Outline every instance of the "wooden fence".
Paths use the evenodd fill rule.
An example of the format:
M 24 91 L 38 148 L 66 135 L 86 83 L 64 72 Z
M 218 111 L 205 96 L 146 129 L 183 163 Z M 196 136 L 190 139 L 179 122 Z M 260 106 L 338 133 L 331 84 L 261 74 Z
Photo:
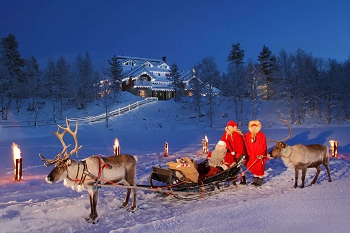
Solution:
M 83 117 L 75 118 L 68 118 L 69 122 L 74 122 L 79 121 L 79 123 L 89 124 L 95 122 L 102 121 L 106 120 L 106 117 L 109 119 L 116 116 L 126 113 L 148 103 L 150 103 L 158 101 L 158 97 L 149 97 L 142 100 L 117 109 L 112 111 L 108 112 L 106 116 L 106 113 L 100 114 L 101 115 Z M 18 122 L 0 121 L 0 128 L 13 127 L 19 127 L 36 126 L 53 125 L 60 124 L 64 124 L 65 120 L 58 120 L 56 123 L 52 121 L 26 121 Z

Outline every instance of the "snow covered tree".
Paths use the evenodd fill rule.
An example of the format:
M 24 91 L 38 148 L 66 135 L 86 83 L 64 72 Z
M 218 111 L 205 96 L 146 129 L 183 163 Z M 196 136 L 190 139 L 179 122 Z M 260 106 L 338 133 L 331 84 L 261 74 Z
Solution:
M 122 77 L 123 69 L 122 65 L 120 61 L 119 62 L 117 58 L 115 55 L 109 60 L 108 61 L 109 66 L 107 69 L 107 74 L 110 78 L 111 85 L 111 89 L 113 93 L 114 97 L 114 101 L 116 101 L 116 97 L 119 95 L 122 90 L 122 81 L 123 75 Z
M 268 47 L 264 45 L 263 48 L 258 57 L 258 61 L 260 62 L 259 67 L 259 71 L 262 78 L 264 80 L 264 84 L 261 88 L 263 92 L 264 99 L 270 99 L 274 94 L 273 86 L 272 85 L 274 78 L 274 73 L 276 61 L 276 57 L 273 55 Z
M 42 78 L 42 74 L 43 75 L 41 70 L 39 70 L 39 66 L 34 56 L 30 57 L 32 58 L 26 59 L 25 58 L 25 63 L 23 71 L 24 75 L 27 76 L 27 80 L 26 91 L 27 95 L 31 100 L 28 104 L 28 109 L 26 110 L 33 111 L 37 110 L 37 99 L 38 99 L 43 88 Z
M 208 110 L 207 112 L 209 117 L 210 123 L 210 128 L 211 126 L 212 128 L 215 103 L 215 86 L 218 81 L 220 74 L 219 69 L 218 71 L 217 65 L 214 58 L 212 57 L 207 57 L 201 60 L 201 62 L 196 64 L 194 69 L 196 70 L 197 77 L 200 79 L 203 84 L 204 89 L 204 93 L 202 93 L 206 96 L 208 104 Z
M 55 82 L 54 85 L 56 89 L 59 103 L 59 115 L 61 119 L 65 116 L 63 116 L 63 111 L 65 104 L 65 100 L 70 100 L 74 98 L 74 93 L 75 91 L 71 81 L 72 77 L 72 73 L 70 64 L 67 62 L 65 58 L 61 56 L 58 60 L 56 64 L 56 73 L 55 80 L 52 80 Z
M 24 85 L 26 81 L 24 75 L 23 77 L 22 69 L 24 65 L 24 60 L 22 59 L 18 50 L 18 46 L 19 44 L 13 34 L 8 34 L 8 36 L 1 39 L 1 52 L 0 62 L 7 71 L 3 72 L 2 83 L 3 83 L 1 92 L 2 112 L 2 118 L 7 121 L 7 115 L 11 101 L 14 97 L 18 102 L 21 97 L 22 92 L 21 89 Z
M 189 89 L 190 89 L 192 93 L 192 97 L 194 106 L 194 109 L 198 117 L 199 121 L 201 120 L 201 115 L 202 115 L 201 111 L 202 97 L 202 89 L 203 89 L 201 81 L 200 81 L 196 75 L 196 73 L 195 69 L 192 69 L 192 77 L 189 82 Z
M 252 106 L 252 114 L 251 119 L 256 119 L 257 108 L 257 104 L 258 104 L 260 100 L 259 91 L 258 87 L 259 79 L 258 65 L 253 63 L 251 59 L 250 61 L 249 59 L 247 67 L 246 78 L 248 83 L 249 89 L 249 91 L 248 91 Z
M 175 92 L 174 98 L 175 102 L 177 102 L 181 101 L 181 97 L 183 96 L 183 87 L 184 89 L 183 79 L 181 79 L 181 77 L 177 64 L 173 63 L 170 69 L 170 75 L 167 79 L 172 82 Z
M 95 98 L 97 94 L 95 91 L 95 87 L 98 81 L 96 72 L 94 70 L 92 62 L 90 57 L 89 52 L 86 52 L 84 57 L 81 53 L 77 56 L 74 68 L 74 74 L 76 82 L 73 85 L 77 91 L 76 94 L 76 105 L 78 109 L 85 109 L 87 103 L 92 102 Z

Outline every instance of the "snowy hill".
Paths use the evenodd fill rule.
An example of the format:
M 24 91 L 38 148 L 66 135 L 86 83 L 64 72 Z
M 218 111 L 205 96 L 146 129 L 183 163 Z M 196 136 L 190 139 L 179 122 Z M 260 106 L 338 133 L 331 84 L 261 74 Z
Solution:
M 138 190 L 138 209 L 134 214 L 118 207 L 122 203 L 125 190 L 116 188 L 102 188 L 98 205 L 99 220 L 98 224 L 89 224 L 84 219 L 91 211 L 87 192 L 78 193 L 65 187 L 60 183 L 50 185 L 45 182 L 45 176 L 52 170 L 43 165 L 38 155 L 41 152 L 46 158 L 52 158 L 62 150 L 62 145 L 52 132 L 57 130 L 56 126 L 0 128 L 0 145 L 2 162 L 0 166 L 0 232 L 231 232 L 347 232 L 350 226 L 348 219 L 350 187 L 350 161 L 349 125 L 330 125 L 309 123 L 314 120 L 310 117 L 305 125 L 292 125 L 293 136 L 286 142 L 291 145 L 298 143 L 308 144 L 317 143 L 329 146 L 329 140 L 334 139 L 339 141 L 339 158 L 331 158 L 330 168 L 333 182 L 327 182 L 327 175 L 323 166 L 317 185 L 310 185 L 316 169 L 308 169 L 305 189 L 293 189 L 294 170 L 286 168 L 280 159 L 268 161 L 263 186 L 259 188 L 249 186 L 241 186 L 195 201 L 181 201 L 170 196 L 165 197 L 153 191 Z M 233 119 L 232 104 L 219 99 L 211 129 L 207 116 L 197 119 L 193 109 L 184 103 L 177 103 L 172 100 L 150 103 L 110 120 L 110 127 L 106 128 L 105 122 L 90 124 L 80 124 L 78 134 L 79 144 L 84 145 L 77 158 L 73 155 L 73 159 L 80 159 L 93 155 L 113 155 L 113 140 L 118 137 L 121 147 L 121 152 L 138 156 L 137 175 L 137 184 L 147 184 L 152 166 L 165 166 L 165 163 L 179 157 L 187 156 L 199 161 L 205 158 L 201 153 L 201 140 L 206 134 L 209 139 L 209 148 L 213 148 L 221 136 L 228 120 Z M 272 102 L 262 102 L 259 106 L 257 117 L 263 124 L 262 130 L 268 138 L 280 140 L 288 136 L 288 129 L 279 119 L 288 116 L 282 106 Z M 23 181 L 13 182 L 13 163 L 11 147 L 12 142 L 18 143 L 22 152 L 23 164 Z M 104 109 L 97 106 L 84 113 L 72 109 L 64 111 L 67 117 L 77 117 L 97 114 Z M 12 114 L 10 121 L 21 121 L 29 118 L 26 114 Z M 163 157 L 163 146 L 166 141 L 169 145 L 169 157 Z M 130 103 L 130 96 L 121 99 L 120 107 Z M 249 119 L 251 114 L 249 100 L 244 111 Z M 42 113 L 41 118 L 50 118 L 50 113 Z M 252 176 L 248 171 L 247 176 L 248 182 L 252 182 Z M 247 126 L 242 126 L 242 131 L 247 133 Z M 268 148 L 272 147 L 275 143 L 268 142 Z

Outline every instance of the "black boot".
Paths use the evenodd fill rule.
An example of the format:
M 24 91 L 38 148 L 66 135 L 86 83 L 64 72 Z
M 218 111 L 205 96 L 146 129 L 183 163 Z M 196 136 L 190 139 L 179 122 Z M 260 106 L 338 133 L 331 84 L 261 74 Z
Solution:
M 242 185 L 246 185 L 247 183 L 246 182 L 246 178 L 244 174 L 241 178 L 241 180 L 240 184 Z
M 254 177 L 253 182 L 250 184 L 253 185 L 257 186 L 257 183 L 259 178 L 258 177 Z
M 256 186 L 261 186 L 263 182 L 263 179 L 262 178 L 258 178 L 256 184 Z

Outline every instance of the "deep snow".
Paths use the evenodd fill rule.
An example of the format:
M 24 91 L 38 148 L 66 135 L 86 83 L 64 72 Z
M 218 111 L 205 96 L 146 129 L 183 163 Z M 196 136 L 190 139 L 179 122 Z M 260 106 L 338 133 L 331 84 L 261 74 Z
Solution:
M 330 158 L 331 175 L 334 182 L 327 182 L 327 175 L 323 166 L 317 184 L 310 185 L 316 169 L 308 169 L 305 189 L 293 188 L 294 170 L 286 168 L 280 158 L 268 161 L 263 186 L 259 188 L 239 185 L 223 192 L 194 201 L 182 201 L 169 196 L 165 197 L 153 191 L 138 190 L 138 209 L 134 214 L 119 208 L 125 193 L 125 189 L 115 188 L 102 188 L 98 204 L 99 222 L 95 224 L 87 223 L 84 218 L 91 212 L 87 191 L 80 193 L 63 186 L 62 182 L 51 185 L 45 182 L 45 176 L 53 169 L 44 166 L 37 154 L 42 153 L 45 157 L 52 158 L 62 150 L 61 145 L 52 132 L 57 130 L 56 126 L 0 128 L 0 147 L 1 151 L 0 178 L 0 232 L 194 232 L 347 232 L 350 227 L 349 216 L 350 177 L 349 173 L 350 161 L 349 125 L 329 125 L 309 123 L 303 125 L 292 125 L 293 136 L 286 142 L 291 145 L 299 143 L 307 144 L 320 143 L 329 147 L 329 140 L 334 139 L 339 141 L 339 158 Z M 209 147 L 213 148 L 221 136 L 226 122 L 234 117 L 233 110 L 227 108 L 230 104 L 221 102 L 217 109 L 213 127 L 209 127 L 208 119 L 204 116 L 200 123 L 192 109 L 184 104 L 170 100 L 147 104 L 123 115 L 112 118 L 108 129 L 103 122 L 92 124 L 80 124 L 78 132 L 79 144 L 84 145 L 77 158 L 74 154 L 73 159 L 81 159 L 95 154 L 112 155 L 114 138 L 119 138 L 122 152 L 138 156 L 137 184 L 147 184 L 152 165 L 165 167 L 165 163 L 179 157 L 190 157 L 198 161 L 203 160 L 205 156 L 201 154 L 201 140 L 206 134 L 209 139 Z M 279 105 L 269 102 L 263 102 L 259 107 L 257 118 L 264 124 L 262 130 L 268 139 L 284 139 L 288 134 L 288 129 L 278 118 L 287 117 Z M 15 182 L 13 176 L 12 142 L 18 143 L 22 152 L 23 164 L 23 181 Z M 97 114 L 104 110 L 99 106 L 95 106 L 94 110 L 83 113 L 74 110 L 64 111 L 68 118 Z M 121 103 L 115 107 L 122 106 L 140 99 L 124 93 Z M 28 121 L 28 115 L 22 114 L 10 114 L 10 121 Z M 166 141 L 169 145 L 169 157 L 163 157 L 163 146 Z M 41 119 L 52 117 L 50 113 L 42 113 Z M 248 100 L 245 114 L 250 115 Z M 252 181 L 251 173 L 247 172 L 248 181 Z M 247 126 L 241 126 L 242 131 L 247 133 Z M 228 118 L 222 117 L 224 112 L 228 113 Z M 274 144 L 269 142 L 267 147 L 271 148 Z M 307 122 L 313 122 L 310 117 Z

